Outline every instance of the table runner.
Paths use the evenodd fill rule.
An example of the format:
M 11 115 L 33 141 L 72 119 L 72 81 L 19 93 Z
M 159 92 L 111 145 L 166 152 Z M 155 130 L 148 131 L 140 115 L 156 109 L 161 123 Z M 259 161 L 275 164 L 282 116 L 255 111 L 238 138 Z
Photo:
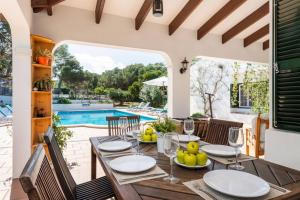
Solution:
M 225 165 L 234 164 L 235 162 L 235 157 L 221 157 L 210 155 L 208 155 L 209 158 L 213 160 L 223 164 Z M 240 154 L 238 157 L 238 161 L 239 163 L 243 162 L 257 159 L 257 158 L 250 156 L 248 156 L 244 154 Z
M 159 167 L 157 166 L 154 167 L 154 168 L 146 172 L 134 174 L 119 173 L 119 172 L 112 171 L 112 173 L 116 179 L 119 184 L 122 185 L 137 182 L 141 181 L 146 180 L 154 179 L 163 177 L 168 176 L 168 173 L 167 173 Z

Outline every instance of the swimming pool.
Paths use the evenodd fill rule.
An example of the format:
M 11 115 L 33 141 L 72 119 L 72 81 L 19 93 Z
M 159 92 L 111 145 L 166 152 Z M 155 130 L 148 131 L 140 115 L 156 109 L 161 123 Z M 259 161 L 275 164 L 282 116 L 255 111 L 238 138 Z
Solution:
M 60 116 L 62 125 L 80 125 L 84 124 L 99 125 L 107 125 L 106 117 L 109 116 L 133 116 L 134 114 L 123 111 L 117 110 L 95 110 L 91 111 L 60 111 L 56 113 Z M 148 117 L 146 116 L 140 115 L 141 117 L 141 121 L 148 121 L 155 120 L 155 118 Z

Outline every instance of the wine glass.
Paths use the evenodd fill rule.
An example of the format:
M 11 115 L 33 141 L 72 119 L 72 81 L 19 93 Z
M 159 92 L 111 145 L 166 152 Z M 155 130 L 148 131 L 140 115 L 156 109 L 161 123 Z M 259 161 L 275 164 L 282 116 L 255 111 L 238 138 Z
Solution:
M 190 142 L 190 135 L 194 133 L 194 121 L 191 119 L 187 119 L 185 120 L 184 121 L 184 131 L 187 135 L 188 133 L 188 139 Z
M 123 140 L 127 141 L 126 140 L 126 135 L 127 129 L 129 125 L 128 124 L 128 118 L 126 117 L 120 117 L 119 120 L 119 127 L 121 131 L 121 135 L 123 136 Z
M 176 152 L 179 147 L 179 142 L 178 135 L 175 133 L 167 133 L 164 135 L 163 144 L 164 150 L 164 154 L 170 158 L 170 173 L 169 177 L 164 178 L 164 182 L 165 181 L 172 183 L 177 183 L 181 180 L 180 179 L 174 176 L 173 173 L 173 161 L 176 156 Z
M 236 161 L 235 164 L 230 165 L 229 168 L 236 170 L 243 170 L 244 168 L 244 167 L 238 164 L 238 156 L 239 148 L 241 148 L 244 144 L 244 137 L 243 130 L 242 128 L 232 127 L 229 130 L 228 140 L 230 145 L 231 146 L 235 148 L 236 157 Z
M 133 130 L 132 132 L 133 138 L 137 140 L 137 150 L 136 155 L 142 155 L 144 154 L 140 153 L 139 143 L 139 139 L 141 136 L 142 130 L 136 129 L 138 130 Z

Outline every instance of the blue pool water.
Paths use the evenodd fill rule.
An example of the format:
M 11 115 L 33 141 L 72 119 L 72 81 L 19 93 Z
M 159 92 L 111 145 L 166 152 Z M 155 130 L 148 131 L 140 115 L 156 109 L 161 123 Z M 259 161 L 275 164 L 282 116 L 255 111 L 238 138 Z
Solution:
M 130 113 L 118 110 L 94 110 L 92 111 L 59 111 L 57 114 L 60 116 L 62 125 L 76 125 L 83 124 L 102 125 L 107 125 L 106 117 L 109 116 L 130 116 L 135 115 Z M 148 121 L 155 120 L 155 118 L 148 117 L 140 115 L 141 117 L 141 121 Z

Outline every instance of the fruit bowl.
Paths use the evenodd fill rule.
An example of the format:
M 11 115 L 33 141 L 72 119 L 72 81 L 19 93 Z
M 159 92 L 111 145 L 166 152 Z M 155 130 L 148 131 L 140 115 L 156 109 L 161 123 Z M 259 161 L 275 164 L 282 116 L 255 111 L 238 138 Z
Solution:
M 139 139 L 138 138 L 139 142 L 143 143 L 147 143 L 152 144 L 157 143 L 157 141 L 145 141 L 140 138 Z
M 190 166 L 191 165 L 186 165 L 182 163 L 179 162 L 177 158 L 174 158 L 174 162 L 178 165 L 186 168 L 193 169 L 197 169 L 204 168 L 210 165 L 211 164 L 211 160 L 209 159 L 208 158 L 206 164 L 202 166 L 198 165 Z

